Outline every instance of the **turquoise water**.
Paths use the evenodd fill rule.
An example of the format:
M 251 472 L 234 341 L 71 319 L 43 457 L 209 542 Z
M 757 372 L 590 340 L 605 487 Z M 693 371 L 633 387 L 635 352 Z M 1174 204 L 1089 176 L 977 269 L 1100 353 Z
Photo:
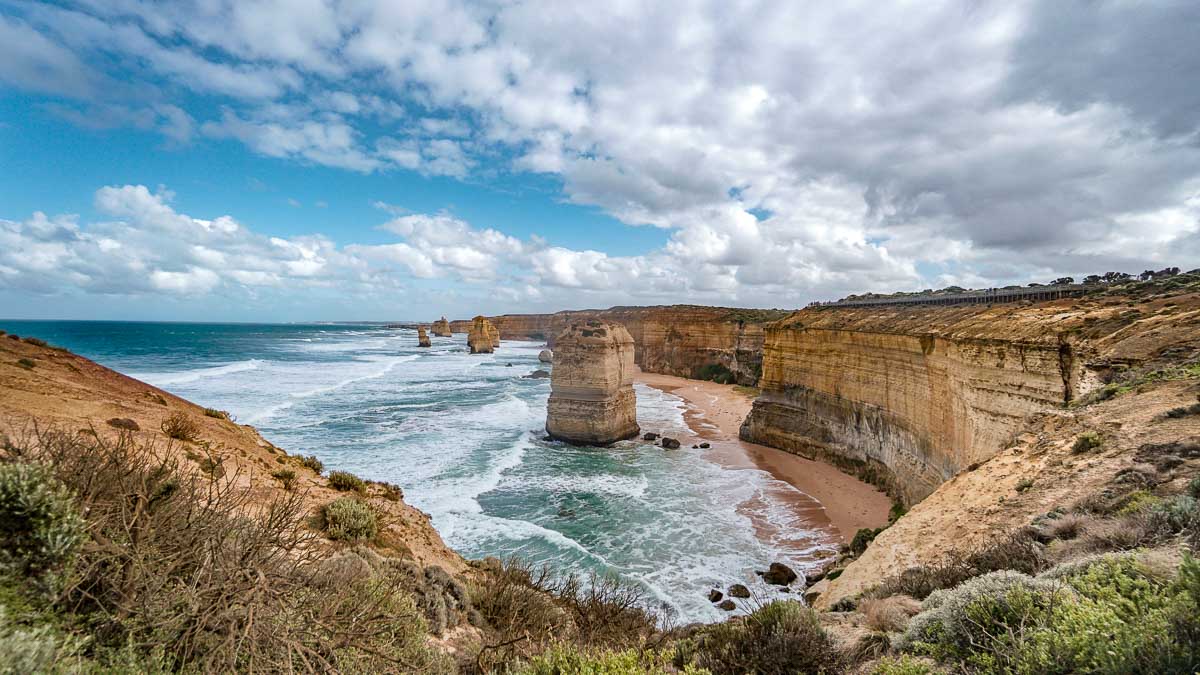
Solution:
M 636 440 L 607 449 L 579 448 L 543 440 L 548 381 L 521 378 L 538 367 L 539 343 L 505 341 L 495 355 L 468 355 L 464 335 L 433 339 L 432 349 L 418 349 L 414 331 L 367 325 L 279 325 L 0 321 L 0 329 L 47 340 L 205 406 L 227 410 L 288 452 L 318 455 L 328 467 L 402 485 L 407 500 L 428 513 L 446 542 L 467 557 L 519 555 L 564 571 L 603 570 L 645 586 L 657 609 L 679 621 L 713 621 L 725 616 L 705 599 L 708 589 L 742 581 L 766 598 L 775 592 L 760 585 L 753 572 L 777 560 L 800 568 L 830 551 L 830 537 L 806 523 L 794 503 L 795 489 L 758 470 L 725 468 L 693 449 L 667 452 Z M 638 418 L 643 430 L 684 434 L 684 403 L 676 396 L 638 385 Z

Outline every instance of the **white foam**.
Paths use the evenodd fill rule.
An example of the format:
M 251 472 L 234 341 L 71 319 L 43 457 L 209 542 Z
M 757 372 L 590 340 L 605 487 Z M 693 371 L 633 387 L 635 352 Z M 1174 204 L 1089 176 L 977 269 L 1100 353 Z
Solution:
M 129 376 L 159 387 L 171 385 L 185 384 L 208 378 L 216 378 L 235 373 L 258 369 L 264 362 L 258 359 L 248 359 L 219 366 L 181 371 L 138 373 L 128 373 Z

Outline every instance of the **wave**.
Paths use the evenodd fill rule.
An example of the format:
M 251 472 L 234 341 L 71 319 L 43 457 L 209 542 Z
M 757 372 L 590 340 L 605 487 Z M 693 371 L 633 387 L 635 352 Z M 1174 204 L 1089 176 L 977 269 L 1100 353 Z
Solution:
M 382 377 L 387 374 L 399 364 L 413 361 L 421 357 L 418 355 L 408 355 L 387 360 L 383 368 L 368 374 L 345 379 L 336 383 L 299 392 L 288 393 L 290 399 L 267 407 L 247 417 L 246 422 L 252 424 L 259 423 L 276 415 L 281 412 L 290 408 L 298 401 L 317 395 L 330 393 L 360 382 L 376 379 Z
M 202 379 L 211 378 L 258 369 L 264 362 L 258 359 L 248 359 L 250 360 L 238 361 L 220 366 L 179 371 L 154 372 L 146 373 L 130 373 L 129 376 L 159 387 L 173 385 L 191 383 Z

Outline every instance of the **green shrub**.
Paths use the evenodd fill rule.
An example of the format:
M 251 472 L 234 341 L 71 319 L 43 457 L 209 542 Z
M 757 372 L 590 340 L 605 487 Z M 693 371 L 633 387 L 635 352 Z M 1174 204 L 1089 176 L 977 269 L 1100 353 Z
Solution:
M 272 477 L 280 481 L 285 490 L 291 490 L 295 487 L 296 473 L 293 469 L 284 468 L 272 472 Z
M 340 471 L 332 471 L 329 475 L 328 480 L 329 486 L 340 491 L 348 491 L 361 492 L 365 491 L 366 485 L 365 481 L 355 475 L 348 472 Z
M 40 347 L 47 347 L 48 343 L 44 340 L 34 337 L 27 337 L 23 340 L 28 344 Z
M 376 514 L 365 501 L 352 497 L 341 497 L 325 505 L 322 510 L 326 535 L 333 540 L 357 541 L 373 539 L 378 533 L 378 523 Z
M 7 608 L 0 603 L 0 672 L 8 674 L 68 672 L 64 666 L 82 647 L 84 640 L 62 634 L 49 625 L 27 626 L 21 622 L 13 621 Z
M 1030 489 L 1034 486 L 1035 482 L 1032 478 L 1024 478 L 1019 481 L 1015 487 L 1015 489 L 1018 493 L 1022 493 Z
M 318 474 L 321 474 L 324 470 L 324 465 L 316 456 L 312 455 L 299 457 L 300 464 L 312 470 Z
M 516 671 L 522 675 L 667 675 L 669 662 L 662 653 L 635 650 L 586 652 L 568 645 L 556 645 L 533 659 L 524 667 Z M 699 674 L 701 672 L 694 669 L 688 669 L 683 672 Z
M 871 675 L 929 675 L 935 672 L 931 669 L 929 665 L 909 655 L 905 654 L 897 658 L 893 657 L 883 657 L 870 672 Z
M 1085 432 L 1077 437 L 1071 448 L 1072 452 L 1076 454 L 1084 453 L 1100 447 L 1103 442 L 1102 438 L 1097 432 Z
M 950 590 L 940 590 L 930 595 L 925 601 L 922 612 L 913 618 L 905 632 L 895 643 L 899 650 L 926 654 L 941 660 L 951 659 L 981 670 L 1001 670 L 1016 659 L 1016 653 L 1023 630 L 1044 620 L 1053 606 L 1068 601 L 1073 593 L 1068 587 L 1056 581 L 1035 579 L 1018 572 L 1000 571 L 973 578 Z
M 1187 494 L 1196 499 L 1200 499 L 1200 476 L 1197 476 L 1188 483 L 1187 490 Z
M 922 600 L 937 590 L 952 588 L 972 578 L 991 572 L 1009 570 L 1035 575 L 1051 566 L 1042 545 L 1033 538 L 1033 532 L 1023 529 L 967 555 L 951 554 L 938 562 L 909 568 L 865 592 L 866 597 L 882 598 L 902 594 Z
M 696 370 L 694 379 L 707 380 L 723 384 L 735 384 L 737 379 L 735 374 L 722 364 L 708 364 L 701 367 Z
M 164 434 L 173 439 L 191 442 L 197 440 L 199 433 L 199 426 L 189 415 L 182 411 L 176 411 L 169 416 L 161 423 L 160 427 Z
M 227 421 L 231 421 L 232 419 L 231 415 L 226 411 L 210 408 L 204 408 L 204 416 Z
M 107 420 L 107 424 L 115 428 L 127 431 L 140 431 L 140 425 L 134 420 L 130 418 L 111 418 Z
M 882 532 L 885 528 L 861 528 L 854 535 L 849 545 L 851 551 L 856 555 L 861 555 L 878 534 Z
M 27 358 L 22 358 L 17 361 L 19 366 L 25 369 L 30 370 L 36 366 L 36 362 L 34 360 Z
M 47 468 L 36 464 L 13 463 L 0 465 L 0 567 L 23 576 L 39 577 L 54 573 L 68 563 L 86 538 L 86 526 L 69 489 L 56 479 Z
M 838 673 L 842 665 L 840 655 L 833 640 L 824 632 L 814 611 L 796 601 L 776 601 L 764 606 L 738 622 L 726 622 L 710 626 L 697 637 L 692 658 L 695 666 L 708 669 L 715 673 Z

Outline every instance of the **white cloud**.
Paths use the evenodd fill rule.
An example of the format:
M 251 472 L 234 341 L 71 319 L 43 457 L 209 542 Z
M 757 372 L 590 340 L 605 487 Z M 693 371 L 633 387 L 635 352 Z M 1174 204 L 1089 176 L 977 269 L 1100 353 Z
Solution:
M 948 279 L 999 282 L 1163 264 L 1197 264 L 1200 124 L 1195 115 L 1196 88 L 1179 87 L 1179 76 L 1200 66 L 1200 50 L 1188 29 L 1200 16 L 1193 3 L 1165 2 L 1132 8 L 1122 1 L 1040 0 L 845 5 L 767 1 L 755 3 L 469 3 L 450 0 L 405 4 L 343 0 L 160 2 L 87 0 L 70 10 L 34 4 L 0 20 L 0 68 L 0 79 L 17 86 L 78 97 L 92 104 L 59 112 L 78 121 L 156 128 L 179 144 L 196 136 L 235 139 L 259 154 L 365 172 L 409 170 L 473 181 L 507 170 L 552 174 L 561 180 L 564 200 L 598 207 L 624 223 L 665 228 L 670 240 L 664 248 L 629 257 L 550 246 L 472 227 L 447 215 L 402 214 L 387 226 L 404 241 L 382 246 L 291 248 L 289 263 L 262 272 L 270 282 L 326 276 L 342 262 L 364 275 L 363 265 L 391 265 L 417 277 L 504 282 L 521 301 L 553 303 L 555 287 L 621 301 L 625 296 L 791 305 L 852 291 L 928 286 Z M 210 96 L 223 107 L 216 119 L 184 108 L 183 98 L 135 104 L 94 83 L 122 79 L 170 98 L 166 83 Z M 203 230 L 198 220 L 156 211 L 148 193 L 115 197 L 141 202 L 143 226 Z M 33 255 L 46 262 L 63 252 L 43 241 Z M 121 203 L 109 213 L 134 219 L 135 206 Z M 134 72 L 95 72 L 114 62 Z

